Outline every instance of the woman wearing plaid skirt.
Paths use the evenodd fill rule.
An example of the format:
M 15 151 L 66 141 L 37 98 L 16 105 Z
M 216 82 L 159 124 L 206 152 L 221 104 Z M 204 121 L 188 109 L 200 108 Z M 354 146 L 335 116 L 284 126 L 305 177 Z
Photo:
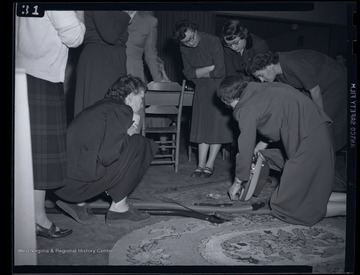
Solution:
M 64 90 L 63 85 L 69 47 L 78 47 L 83 41 L 85 27 L 79 18 L 82 14 L 71 11 L 46 11 L 43 18 L 17 17 L 16 67 L 26 69 L 27 77 L 29 108 L 33 165 L 36 235 L 52 239 L 64 237 L 72 233 L 72 229 L 61 229 L 48 219 L 44 208 L 46 190 L 53 189 L 63 186 L 66 178 L 66 116 Z

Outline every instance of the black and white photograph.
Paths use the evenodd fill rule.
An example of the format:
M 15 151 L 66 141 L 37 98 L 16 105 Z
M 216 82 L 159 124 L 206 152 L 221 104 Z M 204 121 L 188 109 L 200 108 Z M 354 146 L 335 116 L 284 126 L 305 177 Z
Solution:
M 357 50 L 356 2 L 329 1 L 297 2 L 198 2 L 14 2 L 12 21 L 12 143 L 11 158 L 12 272 L 16 274 L 33 273 L 114 273 L 118 274 L 141 273 L 194 273 L 210 274 L 277 273 L 354 274 L 356 269 L 356 164 Z

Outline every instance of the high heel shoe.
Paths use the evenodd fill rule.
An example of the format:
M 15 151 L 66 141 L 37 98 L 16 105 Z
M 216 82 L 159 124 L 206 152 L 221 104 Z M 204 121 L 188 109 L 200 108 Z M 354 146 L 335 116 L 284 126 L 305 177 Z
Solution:
M 204 168 L 200 167 L 197 167 L 193 173 L 192 172 L 191 177 L 201 177 L 204 171 Z
M 53 222 L 51 225 L 49 229 L 43 227 L 36 223 L 36 234 L 37 236 L 41 236 L 50 239 L 56 239 L 65 237 L 69 235 L 73 232 L 71 229 L 60 229 L 56 230 L 56 226 Z
M 206 167 L 203 169 L 202 177 L 204 178 L 208 178 L 212 176 L 214 172 L 214 168 Z

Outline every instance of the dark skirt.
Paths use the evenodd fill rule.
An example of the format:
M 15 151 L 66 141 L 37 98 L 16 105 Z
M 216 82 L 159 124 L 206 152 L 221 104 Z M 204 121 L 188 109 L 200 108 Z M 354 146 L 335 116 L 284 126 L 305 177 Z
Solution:
M 64 89 L 62 83 L 53 83 L 27 75 L 28 92 L 30 119 L 33 167 L 34 185 L 34 189 L 39 190 L 54 189 L 64 185 L 66 176 L 66 113 Z
M 237 129 L 237 125 L 232 115 L 232 110 L 226 107 L 226 106 L 216 95 L 216 89 L 221 80 L 217 80 L 210 78 L 206 79 L 204 78 L 197 81 L 193 102 L 190 138 L 190 141 L 195 143 L 218 144 L 222 144 L 231 143 L 234 139 L 234 133 L 233 129 Z
M 146 172 L 158 148 L 158 147 L 154 142 L 139 134 L 135 134 L 129 138 L 129 144 L 121 154 L 119 159 L 106 168 L 105 176 L 96 181 L 90 182 L 80 181 L 68 178 L 66 182 L 66 186 L 56 190 L 56 195 L 65 200 L 71 202 L 83 202 L 93 198 L 105 192 L 110 196 L 114 202 L 118 202 L 125 198 L 139 183 Z
M 94 43 L 85 46 L 79 58 L 77 66 L 76 87 L 74 107 L 74 114 L 75 116 L 87 107 L 104 98 L 105 94 L 114 82 L 120 77 L 126 74 L 126 53 L 124 47 L 107 45 L 106 44 Z
M 334 177 L 334 153 L 331 140 L 330 130 L 328 125 L 324 122 L 318 129 L 302 140 L 298 150 L 295 155 L 285 162 L 283 173 L 281 177 L 279 185 L 273 192 L 270 202 L 271 209 L 273 214 L 280 219 L 288 223 L 312 226 L 324 218 L 327 212 L 327 205 L 332 192 Z

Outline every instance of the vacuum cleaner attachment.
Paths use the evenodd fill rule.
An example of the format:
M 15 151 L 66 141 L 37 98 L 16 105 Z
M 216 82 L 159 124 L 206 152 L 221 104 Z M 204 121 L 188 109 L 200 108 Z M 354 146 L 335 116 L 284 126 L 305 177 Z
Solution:
M 263 155 L 259 152 L 258 152 L 253 163 L 251 168 L 249 181 L 243 182 L 242 184 L 242 188 L 240 192 L 239 200 L 241 201 L 245 201 L 249 200 L 252 196 L 258 196 L 263 188 L 267 180 L 269 173 L 270 169 L 268 164 Z

